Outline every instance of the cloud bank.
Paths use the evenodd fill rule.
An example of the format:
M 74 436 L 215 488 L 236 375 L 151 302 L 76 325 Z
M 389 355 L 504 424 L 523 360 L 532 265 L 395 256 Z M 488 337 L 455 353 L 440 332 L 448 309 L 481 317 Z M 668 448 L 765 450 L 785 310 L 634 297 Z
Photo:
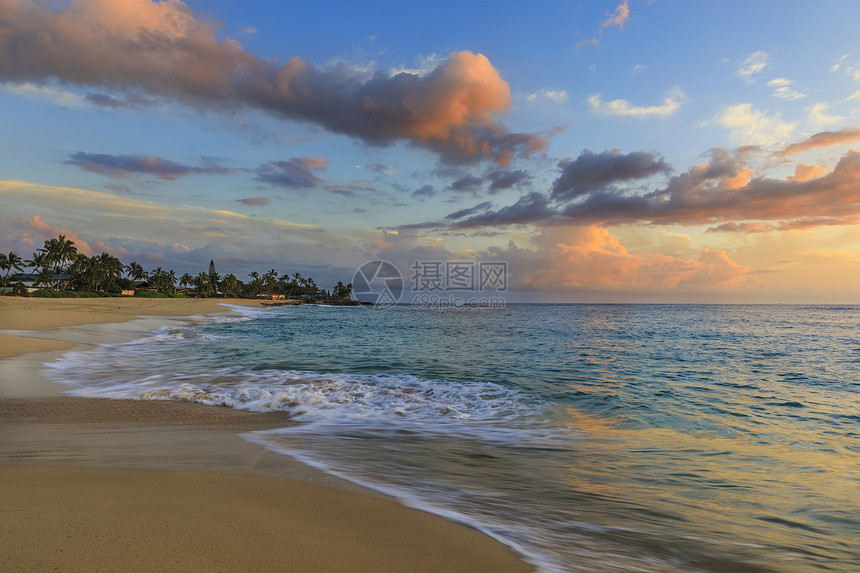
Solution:
M 371 75 L 342 64 L 324 70 L 296 57 L 283 64 L 251 55 L 236 40 L 219 38 L 214 25 L 196 17 L 188 6 L 178 0 L 155 3 L 148 0 L 74 0 L 59 6 L 47 0 L 0 0 L 0 82 L 42 85 L 51 80 L 137 95 L 141 91 L 153 96 L 174 99 L 202 109 L 229 111 L 250 107 L 281 118 L 317 124 L 325 128 L 378 146 L 403 141 L 433 150 L 449 163 L 467 163 L 490 157 L 505 166 L 517 155 L 527 155 L 543 149 L 548 141 L 539 134 L 513 133 L 497 119 L 511 106 L 510 88 L 485 56 L 465 51 L 453 53 L 425 76 L 404 72 L 393 76 L 381 71 Z M 102 94 L 89 97 L 94 104 L 117 108 L 134 101 L 134 97 L 108 99 Z
M 145 174 L 152 175 L 165 180 L 174 180 L 192 174 L 225 174 L 234 171 L 224 167 L 213 161 L 206 161 L 203 166 L 191 166 L 178 163 L 150 155 L 115 155 L 78 152 L 71 155 L 65 163 L 74 165 L 86 171 L 97 173 L 115 178 L 129 178 L 137 174 Z
M 451 214 L 443 221 L 416 224 L 410 227 L 465 229 L 519 225 L 607 224 L 712 225 L 711 231 L 757 232 L 860 223 L 860 152 L 849 149 L 831 169 L 818 165 L 798 164 L 793 173 L 781 179 L 756 174 L 744 161 L 749 149 L 740 150 L 734 155 L 721 147 L 709 151 L 707 161 L 671 176 L 672 169 L 656 154 L 643 152 L 621 153 L 618 149 L 596 153 L 585 150 L 576 158 L 559 163 L 561 171 L 548 193 L 530 191 L 510 205 L 494 208 L 485 203 Z M 798 143 L 793 152 L 855 137 L 855 130 L 847 129 L 840 132 L 818 134 Z M 624 184 L 656 175 L 665 175 L 667 182 L 637 189 L 629 188 Z

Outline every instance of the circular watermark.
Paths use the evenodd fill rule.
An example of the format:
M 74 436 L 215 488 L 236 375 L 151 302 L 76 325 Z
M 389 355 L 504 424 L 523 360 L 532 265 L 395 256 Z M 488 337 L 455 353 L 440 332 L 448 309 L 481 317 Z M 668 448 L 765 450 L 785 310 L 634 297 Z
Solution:
M 399 270 L 392 263 L 382 260 L 373 260 L 362 264 L 356 271 L 353 278 L 353 295 L 357 301 L 378 308 L 385 309 L 398 303 L 403 291 L 403 279 Z

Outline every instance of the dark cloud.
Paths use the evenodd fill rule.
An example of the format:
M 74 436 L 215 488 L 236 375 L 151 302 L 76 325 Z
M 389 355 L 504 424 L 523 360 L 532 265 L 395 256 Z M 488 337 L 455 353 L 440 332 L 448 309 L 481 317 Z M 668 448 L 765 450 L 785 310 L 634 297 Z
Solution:
M 392 76 L 380 71 L 371 75 L 343 64 L 322 69 L 296 57 L 283 64 L 273 60 L 262 60 L 244 50 L 235 39 L 220 38 L 215 26 L 179 1 L 125 0 L 121 2 L 91 2 L 72 0 L 59 4 L 45 0 L 0 0 L 0 82 L 43 83 L 50 80 L 131 93 L 142 91 L 150 95 L 178 100 L 203 109 L 234 111 L 249 106 L 278 117 L 305 122 L 376 145 L 387 145 L 401 140 L 437 152 L 443 161 L 460 164 L 491 158 L 506 166 L 514 156 L 527 155 L 546 148 L 547 135 L 511 132 L 497 119 L 511 107 L 510 88 L 485 56 L 464 51 L 453 53 L 433 71 L 423 76 L 403 73 Z M 104 94 L 92 96 L 95 104 L 122 105 Z
M 646 178 L 656 174 L 668 172 L 669 166 L 655 153 L 635 152 L 623 154 L 617 149 L 596 154 L 586 149 L 574 160 L 566 160 L 559 163 L 562 173 L 553 185 L 551 196 L 553 200 L 562 202 L 571 200 L 594 191 L 601 190 L 616 183 Z
M 489 210 L 452 224 L 452 228 L 469 228 L 487 226 L 501 226 L 517 224 L 525 224 L 550 219 L 556 215 L 556 211 L 549 206 L 549 199 L 541 193 L 532 192 L 520 198 L 515 204 L 493 211 Z
M 243 204 L 247 206 L 265 206 L 270 204 L 270 198 L 266 197 L 253 197 L 251 198 L 236 199 L 236 201 Z
M 295 158 L 285 161 L 276 161 L 260 166 L 257 170 L 256 180 L 272 185 L 289 188 L 309 188 L 325 181 L 317 175 L 317 171 L 327 168 L 327 161 L 322 158 L 306 157 L 304 158 Z
M 365 169 L 372 171 L 379 174 L 385 175 L 389 175 L 391 171 L 390 167 L 384 164 L 378 163 L 365 164 Z
M 484 211 L 489 209 L 491 205 L 491 201 L 486 201 L 478 204 L 470 208 L 462 209 L 454 212 L 446 216 L 445 219 L 450 220 L 455 220 L 472 215 L 480 211 Z
M 476 193 L 483 182 L 482 179 L 469 174 L 467 174 L 454 181 L 450 186 L 449 189 L 458 192 L 469 192 Z
M 493 158 L 499 165 L 508 166 L 514 157 L 528 157 L 544 149 L 548 143 L 548 139 L 555 130 L 546 134 L 510 133 L 501 124 L 485 128 L 478 128 L 474 126 L 452 128 L 449 140 L 428 140 L 412 143 L 418 146 L 428 148 L 436 152 L 443 162 L 455 165 L 467 165 L 487 157 Z
M 489 189 L 489 194 L 496 194 L 504 190 L 515 186 L 525 181 L 529 178 L 527 171 L 523 170 L 510 171 L 498 169 L 488 173 L 487 176 L 492 182 Z
M 128 187 L 124 185 L 114 184 L 107 184 L 103 186 L 107 189 L 117 192 L 117 193 L 130 194 L 132 193 L 132 190 Z
M 139 94 L 131 94 L 124 98 L 118 98 L 108 94 L 102 93 L 87 93 L 84 98 L 92 104 L 101 107 L 112 109 L 127 109 L 149 107 L 155 105 L 156 101 L 145 97 Z
M 770 179 L 766 177 L 752 178 L 740 185 L 735 179 L 739 173 L 739 166 L 726 151 L 720 149 L 712 151 L 712 160 L 703 165 L 694 166 L 684 173 L 672 178 L 666 188 L 645 195 L 631 196 L 614 193 L 599 193 L 591 195 L 583 201 L 566 207 L 562 212 L 563 217 L 578 221 L 598 221 L 610 223 L 619 223 L 643 221 L 664 224 L 702 224 L 719 222 L 756 221 L 772 220 L 781 221 L 780 228 L 826 224 L 843 224 L 856 221 L 860 215 L 860 152 L 850 150 L 840 160 L 831 172 L 820 177 L 803 181 Z M 748 233 L 753 227 L 745 227 Z
M 416 198 L 425 199 L 431 198 L 436 195 L 436 191 L 434 187 L 428 184 L 421 187 L 412 192 L 412 196 Z
M 225 174 L 234 171 L 211 161 L 204 162 L 204 166 L 190 166 L 177 163 L 150 155 L 121 155 L 95 154 L 83 152 L 78 152 L 71 155 L 65 163 L 74 165 L 84 170 L 105 175 L 116 178 L 129 178 L 136 174 L 150 174 L 165 180 L 172 180 L 192 174 Z
M 709 160 L 669 179 L 665 186 L 647 193 L 632 194 L 610 187 L 595 189 L 575 202 L 562 206 L 551 206 L 551 197 L 537 192 L 527 194 L 511 205 L 494 210 L 482 204 L 471 214 L 468 209 L 446 216 L 447 223 L 433 222 L 412 225 L 416 228 L 447 227 L 451 229 L 485 227 L 501 227 L 518 224 L 623 224 L 638 223 L 696 225 L 713 225 L 708 231 L 752 233 L 860 223 L 860 151 L 849 150 L 829 173 L 809 179 L 753 177 L 750 169 L 724 149 L 719 148 L 709 151 Z

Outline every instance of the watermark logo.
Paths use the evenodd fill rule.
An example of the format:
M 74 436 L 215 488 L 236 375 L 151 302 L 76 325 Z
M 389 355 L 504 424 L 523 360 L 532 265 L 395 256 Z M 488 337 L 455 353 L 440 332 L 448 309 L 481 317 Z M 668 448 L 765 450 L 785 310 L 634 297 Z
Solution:
M 488 295 L 506 292 L 508 287 L 508 267 L 505 261 L 462 261 L 416 260 L 410 267 L 411 307 L 416 308 L 443 308 L 460 307 L 501 308 L 505 306 L 504 297 Z M 377 260 L 365 263 L 356 271 L 353 281 L 353 294 L 358 301 L 376 308 L 387 308 L 399 302 L 404 292 L 404 280 L 396 266 L 387 261 Z
M 372 305 L 376 308 L 387 308 L 396 304 L 401 298 L 403 291 L 403 279 L 398 269 L 392 263 L 382 260 L 367 261 L 357 269 L 353 278 L 353 294 L 358 301 L 364 304 Z

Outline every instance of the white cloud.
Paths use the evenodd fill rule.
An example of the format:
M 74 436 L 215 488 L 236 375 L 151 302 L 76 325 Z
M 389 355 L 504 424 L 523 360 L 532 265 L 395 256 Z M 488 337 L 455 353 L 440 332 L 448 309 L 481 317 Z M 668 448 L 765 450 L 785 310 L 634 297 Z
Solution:
M 792 81 L 785 78 L 776 78 L 768 82 L 767 86 L 774 88 L 773 95 L 781 99 L 794 100 L 805 98 L 807 96 L 791 87 L 793 83 Z
M 753 76 L 762 72 L 768 64 L 769 54 L 764 51 L 756 51 L 747 57 L 736 72 L 736 75 L 747 81 L 752 81 Z
M 831 71 L 836 72 L 842 72 L 851 77 L 853 81 L 860 82 L 860 65 L 855 64 L 848 62 L 849 55 L 847 54 L 837 59 L 831 67 Z
M 48 102 L 63 107 L 83 107 L 87 105 L 85 98 L 74 93 L 54 88 L 31 83 L 15 84 L 8 83 L 2 85 L 2 89 L 19 96 Z
M 548 100 L 558 104 L 561 104 L 566 102 L 568 98 L 568 93 L 564 90 L 559 90 L 543 89 L 539 91 L 526 96 L 527 101 L 534 103 L 543 100 Z
M 813 130 L 818 130 L 835 125 L 844 123 L 847 119 L 845 116 L 833 115 L 828 115 L 829 104 L 824 102 L 820 102 L 813 105 L 808 108 L 808 120 Z
M 406 73 L 418 76 L 423 77 L 439 67 L 443 63 L 446 58 L 436 53 L 417 57 L 416 65 L 411 67 L 403 66 L 394 67 L 389 70 L 392 76 L 402 73 Z
M 784 122 L 778 113 L 772 116 L 755 108 L 749 103 L 743 103 L 725 108 L 716 119 L 716 123 L 731 130 L 731 138 L 736 145 L 756 145 L 764 147 L 772 147 L 781 146 L 790 140 L 796 125 L 792 123 Z
M 667 95 L 662 105 L 650 106 L 635 106 L 626 100 L 618 99 L 608 102 L 603 102 L 599 94 L 593 95 L 587 99 L 593 113 L 597 115 L 643 118 L 654 116 L 668 116 L 676 112 L 687 98 L 681 89 L 676 87 Z

